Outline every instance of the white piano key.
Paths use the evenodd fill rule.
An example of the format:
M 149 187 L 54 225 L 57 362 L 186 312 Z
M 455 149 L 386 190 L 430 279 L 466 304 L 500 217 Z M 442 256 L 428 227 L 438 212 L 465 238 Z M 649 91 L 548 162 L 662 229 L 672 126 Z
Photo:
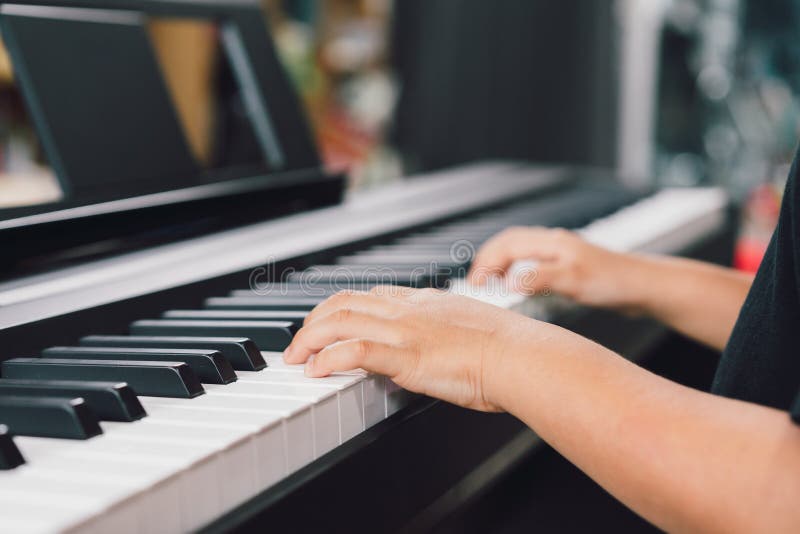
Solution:
M 360 370 L 343 373 L 337 373 L 338 376 L 364 376 L 363 388 L 364 404 L 364 416 L 365 428 L 368 428 L 381 421 L 386 417 L 385 381 L 382 376 L 374 375 L 370 375 Z M 304 376 L 304 365 L 288 365 L 283 359 L 283 354 L 278 352 L 261 352 L 270 370 L 294 372 Z
M 269 479 L 278 468 L 283 475 L 287 472 L 286 428 L 283 419 L 280 415 L 257 411 L 227 410 L 216 410 L 204 408 L 153 404 L 153 398 L 139 397 L 146 409 L 155 421 L 188 426 L 228 424 L 237 425 L 249 425 L 253 433 L 254 441 L 230 449 L 223 457 L 226 475 L 233 484 L 227 488 L 223 496 L 223 507 L 249 499 L 260 490 L 262 479 Z M 263 465 L 259 459 L 268 452 L 274 455 L 265 458 Z M 278 461 L 279 467 L 275 468 Z
M 362 383 L 363 391 L 364 422 L 365 428 L 369 428 L 383 420 L 386 416 L 386 395 L 385 378 L 378 375 L 368 375 Z
M 302 385 L 258 383 L 252 382 L 238 382 L 228 385 L 207 385 L 206 389 L 209 395 L 216 395 L 247 398 L 254 403 L 259 403 L 261 399 L 280 398 L 292 399 L 302 401 L 311 405 L 313 423 L 314 457 L 318 457 L 328 452 L 340 444 L 340 416 L 337 392 L 334 388 Z
M 384 383 L 383 387 L 385 392 L 385 416 L 388 417 L 398 412 L 409 404 L 414 395 L 396 384 L 389 377 L 384 377 Z
M 3 531 L 16 534 L 49 534 L 67 531 L 94 514 L 93 510 L 87 511 L 83 502 L 76 502 L 67 495 L 64 500 L 52 503 L 46 500 L 47 494 L 41 494 L 38 498 L 6 498 L 0 494 L 0 521 Z M 0 493 L 6 493 L 4 487 Z
M 364 415 L 363 374 L 345 375 L 337 374 L 324 378 L 311 378 L 289 371 L 272 370 L 268 368 L 258 372 L 239 372 L 239 381 L 244 382 L 330 386 L 337 388 L 340 418 L 340 442 L 345 442 L 361 432 L 365 429 Z
M 86 477 L 76 473 L 53 472 L 36 466 L 27 465 L 24 469 L 20 469 L 0 475 L 0 486 L 13 487 L 16 492 L 29 492 L 36 496 L 40 502 L 44 500 L 57 499 L 58 495 L 66 493 L 86 496 L 96 500 L 98 504 L 109 503 L 109 507 L 76 527 L 81 533 L 130 532 L 139 532 L 139 512 L 136 508 L 123 506 L 114 503 L 123 503 L 140 490 L 140 485 L 129 478 L 115 478 L 107 477 L 101 480 Z M 3 524 L 5 527 L 7 517 L 3 516 Z M 51 527 L 51 531 L 57 530 Z
M 261 354 L 267 364 L 268 368 L 276 370 L 286 370 L 295 371 L 300 373 L 304 373 L 304 365 L 288 364 L 284 361 L 282 352 L 272 352 L 262 351 Z
M 124 435 L 113 435 L 106 439 L 84 448 L 74 449 L 65 456 L 72 458 L 83 458 L 89 461 L 104 459 L 121 461 L 162 462 L 174 470 L 178 478 L 179 492 L 181 499 L 180 516 L 182 530 L 190 530 L 202 525 L 196 523 L 196 509 L 221 511 L 223 499 L 221 492 L 221 477 L 227 476 L 221 463 L 222 457 L 217 452 L 217 443 L 199 440 L 178 442 L 152 442 L 129 438 Z
M 131 532 L 142 532 L 147 528 L 143 525 L 142 512 L 138 505 L 140 499 L 133 498 L 129 498 L 101 513 L 85 519 L 82 523 L 76 525 L 70 529 L 69 534 L 106 534 L 110 532 L 128 533 Z
M 238 414 L 227 418 L 224 413 L 205 414 L 201 412 L 174 410 L 170 411 L 167 407 L 167 412 L 159 411 L 157 417 L 150 417 L 134 425 L 123 423 L 101 423 L 104 428 L 108 425 L 124 425 L 121 431 L 126 433 L 126 437 L 155 442 L 181 442 L 185 440 L 213 443 L 223 457 L 224 473 L 230 472 L 230 465 L 256 472 L 259 487 L 263 488 L 272 485 L 286 475 L 286 457 L 281 417 L 273 417 L 266 420 L 261 416 L 258 424 L 240 424 Z M 236 481 L 238 477 L 224 476 L 220 484 L 224 494 L 237 493 L 228 489 L 228 485 Z
M 8 480 L 9 484 L 0 489 L 0 512 L 4 531 L 13 532 L 39 531 L 54 532 L 75 531 L 88 534 L 111 532 L 158 532 L 158 530 L 146 529 L 139 517 L 141 510 L 128 510 L 123 515 L 110 501 L 115 500 L 123 501 L 128 497 L 120 492 L 121 488 L 117 487 L 117 492 L 109 495 L 98 492 L 98 488 L 81 478 L 80 471 L 75 471 L 59 479 L 53 477 L 40 479 L 38 483 L 30 478 Z M 39 520 L 27 525 L 20 519 L 18 527 L 12 530 L 8 527 L 8 520 L 15 515 L 28 516 Z M 161 522 L 162 526 L 168 529 L 176 526 L 168 520 Z M 98 487 L 107 490 L 112 486 L 107 481 Z
M 254 423 L 265 420 L 271 416 L 280 418 L 284 431 L 285 448 L 287 457 L 287 468 L 290 473 L 311 462 L 314 458 L 313 443 L 313 423 L 309 404 L 287 399 L 271 399 L 261 403 L 250 402 L 248 407 L 243 407 L 244 403 L 240 400 L 218 396 L 214 397 L 206 395 L 198 398 L 189 400 L 142 397 L 145 408 L 148 412 L 159 407 L 165 407 L 183 410 L 194 410 L 211 417 L 215 413 L 224 419 L 235 413 L 244 421 L 249 420 Z
M 99 479 L 107 480 L 109 475 L 122 478 L 130 476 L 135 478 L 142 477 L 150 480 L 142 484 L 140 492 L 131 496 L 128 501 L 130 505 L 141 510 L 148 510 L 148 514 L 142 515 L 140 524 L 141 532 L 146 533 L 177 532 L 181 531 L 180 497 L 183 492 L 190 490 L 181 477 L 186 473 L 186 466 L 182 469 L 175 466 L 182 464 L 174 458 L 159 458 L 152 456 L 127 455 L 117 456 L 111 453 L 97 453 L 89 457 L 82 455 L 77 448 L 59 458 L 50 459 L 47 463 L 51 465 L 56 461 L 73 463 L 76 469 L 70 471 L 64 470 L 71 476 L 83 476 L 82 473 L 92 472 L 95 477 L 100 474 Z

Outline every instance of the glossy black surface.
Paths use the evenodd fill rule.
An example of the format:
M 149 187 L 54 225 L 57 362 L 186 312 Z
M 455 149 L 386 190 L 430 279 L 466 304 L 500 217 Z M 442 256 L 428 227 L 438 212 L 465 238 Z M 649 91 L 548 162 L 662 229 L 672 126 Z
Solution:
M 25 460 L 21 453 L 14 442 L 7 426 L 0 424 L 0 470 L 8 470 L 13 469 L 25 463 Z
M 268 311 L 238 310 L 171 310 L 166 312 L 161 316 L 165 319 L 176 320 L 201 320 L 224 321 L 285 321 L 292 322 L 296 328 L 300 328 L 309 312 L 295 311 L 280 311 L 276 310 Z
M 0 395 L 0 423 L 7 426 L 11 434 L 30 436 L 70 439 L 87 439 L 102 433 L 98 420 L 83 399 L 77 398 L 39 398 L 23 396 Z
M 0 395 L 22 396 L 44 398 L 82 398 L 100 420 L 129 422 L 145 417 L 146 413 L 133 390 L 126 382 L 97 382 L 42 380 L 5 379 L 0 379 Z
M 160 362 L 109 360 L 25 358 L 16 358 L 2 362 L 2 376 L 9 378 L 47 380 L 125 381 L 140 395 L 182 398 L 192 398 L 204 393 L 204 389 L 196 376 L 187 364 L 180 362 Z
M 250 339 L 241 337 L 197 337 L 175 336 L 99 336 L 95 335 L 82 337 L 78 343 L 83 346 L 133 348 L 181 349 L 200 349 L 218 351 L 229 361 L 235 370 L 256 371 L 266 368 L 266 363 L 258 348 Z
M 202 382 L 213 384 L 226 384 L 236 381 L 236 375 L 231 365 L 219 352 L 200 349 L 167 349 L 145 348 L 91 347 L 52 347 L 43 351 L 42 356 L 46 358 L 143 361 L 164 362 L 182 362 L 187 364 Z
M 293 322 L 283 321 L 253 321 L 171 320 L 163 319 L 161 320 L 140 320 L 131 324 L 130 330 L 133 335 L 152 336 L 171 336 L 246 337 L 250 339 L 263 351 L 283 351 L 288 345 L 297 329 Z

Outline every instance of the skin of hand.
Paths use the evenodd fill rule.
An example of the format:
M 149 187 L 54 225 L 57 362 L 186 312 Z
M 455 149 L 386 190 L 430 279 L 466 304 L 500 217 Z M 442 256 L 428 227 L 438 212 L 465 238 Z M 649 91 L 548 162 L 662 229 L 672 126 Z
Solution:
M 508 411 L 534 429 L 538 435 L 629 507 L 665 531 L 794 532 L 800 530 L 800 428 L 790 422 L 786 412 L 694 391 L 657 376 L 572 332 L 476 301 L 431 290 L 377 288 L 370 293 L 341 293 L 320 304 L 308 317 L 284 356 L 288 364 L 306 363 L 306 374 L 319 378 L 332 372 L 359 369 L 386 375 L 404 388 L 483 411 Z
M 469 282 L 478 285 L 483 285 L 493 278 L 506 276 L 513 263 L 519 260 L 536 260 L 537 264 L 534 269 L 526 269 L 516 275 L 512 281 L 515 288 L 524 294 L 535 295 L 549 289 L 585 305 L 614 308 L 634 308 L 638 303 L 631 290 L 630 276 L 639 275 L 634 257 L 613 252 L 587 243 L 576 234 L 567 230 L 536 227 L 512 227 L 498 234 L 485 243 L 476 254 L 468 277 Z
M 501 407 L 486 395 L 485 383 L 492 378 L 492 372 L 505 354 L 519 352 L 523 347 L 515 346 L 520 332 L 531 331 L 536 322 L 520 315 L 465 297 L 452 296 L 436 290 L 413 290 L 395 287 L 377 287 L 369 293 L 342 292 L 323 302 L 306 317 L 304 325 L 285 352 L 286 363 L 306 363 L 306 374 L 315 377 L 326 376 L 332 372 L 361 368 L 387 376 L 405 389 L 439 398 L 469 408 L 485 411 L 501 411 Z M 541 323 L 543 331 L 557 328 Z M 493 361 L 493 366 L 484 366 L 484 361 Z
M 536 260 L 535 269 L 525 269 L 512 277 L 513 286 L 523 293 L 533 295 L 552 291 L 570 298 L 581 304 L 649 315 L 690 337 L 719 350 L 724 349 L 752 282 L 752 276 L 717 266 L 687 259 L 618 253 L 590 244 L 574 233 L 561 229 L 515 227 L 502 232 L 488 241 L 477 253 L 468 277 L 471 284 L 482 285 L 492 278 L 509 274 L 510 267 L 518 260 Z

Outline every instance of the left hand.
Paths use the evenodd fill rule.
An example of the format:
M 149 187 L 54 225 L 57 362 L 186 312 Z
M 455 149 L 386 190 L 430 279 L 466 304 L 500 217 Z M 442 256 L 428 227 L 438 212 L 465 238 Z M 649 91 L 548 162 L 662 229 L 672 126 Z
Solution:
M 388 376 L 402 388 L 442 399 L 464 407 L 485 411 L 504 411 L 495 397 L 499 372 L 504 360 L 531 350 L 531 334 L 537 337 L 558 328 L 476 300 L 429 289 L 417 290 L 393 287 L 377 287 L 369 293 L 343 292 L 328 299 L 312 311 L 284 354 L 287 363 L 297 364 L 306 363 L 306 375 L 323 378 L 333 372 L 360 369 Z

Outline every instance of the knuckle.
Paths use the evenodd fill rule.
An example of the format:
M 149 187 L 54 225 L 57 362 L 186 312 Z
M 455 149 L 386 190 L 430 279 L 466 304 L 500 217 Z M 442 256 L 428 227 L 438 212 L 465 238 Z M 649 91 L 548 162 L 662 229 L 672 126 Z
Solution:
M 357 362 L 364 362 L 370 355 L 373 349 L 372 342 L 366 339 L 359 339 L 354 342 L 353 353 L 355 358 Z
M 349 308 L 345 307 L 346 308 L 341 308 L 336 311 L 334 315 L 334 320 L 339 323 L 343 323 L 348 321 L 352 318 L 353 310 Z

